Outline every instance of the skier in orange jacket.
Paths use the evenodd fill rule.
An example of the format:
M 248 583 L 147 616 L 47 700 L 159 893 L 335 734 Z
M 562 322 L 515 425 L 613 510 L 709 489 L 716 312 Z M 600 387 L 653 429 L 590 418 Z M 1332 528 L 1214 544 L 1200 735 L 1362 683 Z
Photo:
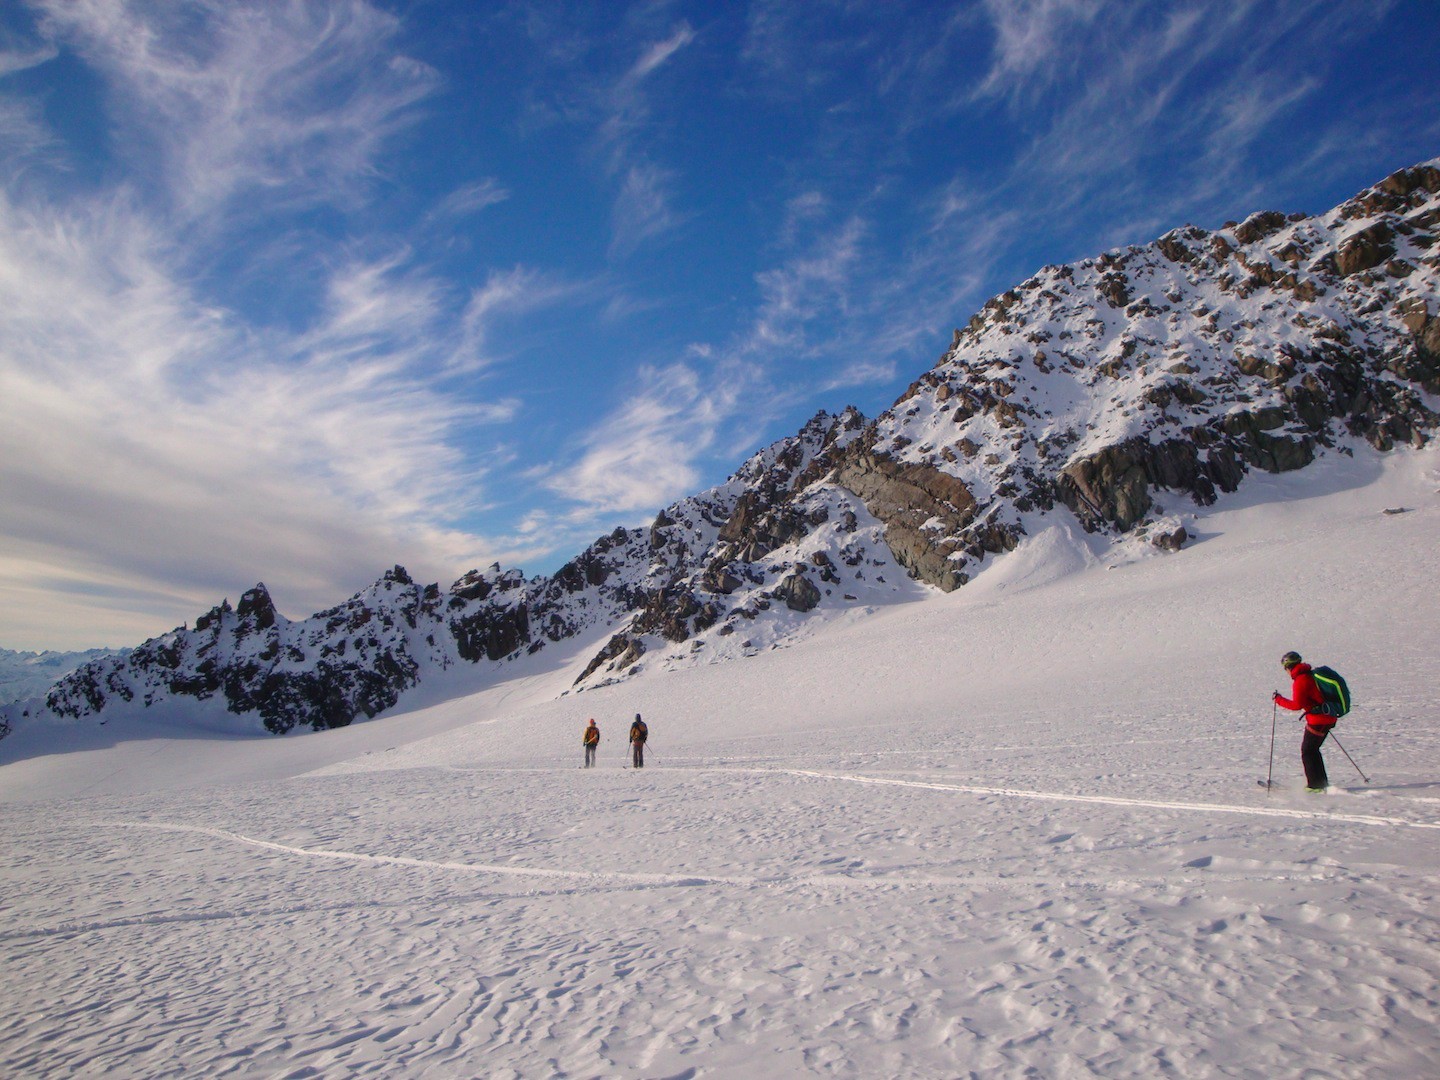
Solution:
M 591 718 L 587 727 L 584 731 L 582 738 L 585 754 L 585 767 L 593 767 L 600 737 L 600 732 L 595 720 Z

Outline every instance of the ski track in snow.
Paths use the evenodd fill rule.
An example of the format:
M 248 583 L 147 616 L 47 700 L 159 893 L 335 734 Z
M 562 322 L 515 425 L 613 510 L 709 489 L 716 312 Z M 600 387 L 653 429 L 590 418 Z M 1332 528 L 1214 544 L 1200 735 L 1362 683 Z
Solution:
M 971 876 L 946 877 L 839 873 L 807 876 L 767 877 L 724 875 L 685 875 L 609 871 L 605 872 L 420 859 L 390 855 L 308 848 L 269 841 L 213 827 L 160 822 L 97 821 L 76 825 L 81 829 L 127 828 L 196 834 L 294 856 L 477 874 L 573 880 L 597 887 L 690 887 L 712 885 L 755 887 L 781 884 L 838 887 L 944 886 L 1007 883 L 1006 879 Z M 1427 822 L 1398 818 L 1269 807 L 1173 802 L 964 785 L 789 768 L 747 769 L 711 766 L 688 770 L 720 773 L 779 774 L 812 779 L 917 789 L 968 795 L 1105 805 L 1109 806 L 1316 820 L 1330 823 L 1440 830 L 1440 822 Z M 123 922 L 114 924 L 65 925 L 51 929 L 11 929 L 0 932 L 0 940 L 131 925 Z M 1027 887 L 1043 880 L 1056 885 L 1061 879 L 1028 877 Z M 1065 879 L 1065 884 L 1076 885 L 1075 879 Z
M 1047 801 L 1094 803 L 1113 806 L 1246 815 L 1265 817 L 1284 817 L 1370 825 L 1427 829 L 1440 829 L 1440 822 L 1422 822 L 1399 818 L 1263 807 L 1123 798 L 1112 796 L 1098 796 L 963 785 L 803 770 L 785 770 L 794 775 L 857 783 L 909 787 L 976 795 Z

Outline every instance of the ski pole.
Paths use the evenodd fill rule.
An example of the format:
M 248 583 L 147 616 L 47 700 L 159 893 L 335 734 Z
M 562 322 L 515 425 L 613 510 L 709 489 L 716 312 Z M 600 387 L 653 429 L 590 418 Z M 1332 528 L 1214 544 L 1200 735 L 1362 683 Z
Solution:
M 1273 754 L 1278 713 L 1278 704 L 1272 702 L 1272 731 L 1270 745 L 1269 763 L 1267 767 L 1267 778 L 1266 783 L 1267 795 L 1272 786 L 1273 770 Z
M 1370 780 L 1363 772 L 1358 765 L 1345 749 L 1338 739 L 1332 732 L 1331 737 L 1342 751 L 1361 776 L 1363 781 L 1368 784 Z

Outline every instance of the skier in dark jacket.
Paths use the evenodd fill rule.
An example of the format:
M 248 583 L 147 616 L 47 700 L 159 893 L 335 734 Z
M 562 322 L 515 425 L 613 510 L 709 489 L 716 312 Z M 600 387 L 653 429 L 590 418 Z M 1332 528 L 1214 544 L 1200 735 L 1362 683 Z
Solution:
M 635 768 L 642 768 L 644 764 L 644 747 L 648 737 L 648 728 L 638 712 L 630 730 L 629 739 L 633 749 L 633 764 Z
M 1328 788 L 1328 776 L 1320 749 L 1336 722 L 1336 718 L 1323 713 L 1323 697 L 1309 665 L 1303 662 L 1300 654 L 1291 650 L 1282 657 L 1282 665 L 1292 677 L 1291 697 L 1287 699 L 1277 691 L 1272 697 L 1276 705 L 1291 711 L 1304 712 L 1305 730 L 1301 745 L 1301 757 L 1307 781 L 1307 790 L 1314 793 L 1322 793 Z
M 585 767 L 593 767 L 600 737 L 600 733 L 596 721 L 592 718 L 584 732 L 582 738 L 585 754 Z

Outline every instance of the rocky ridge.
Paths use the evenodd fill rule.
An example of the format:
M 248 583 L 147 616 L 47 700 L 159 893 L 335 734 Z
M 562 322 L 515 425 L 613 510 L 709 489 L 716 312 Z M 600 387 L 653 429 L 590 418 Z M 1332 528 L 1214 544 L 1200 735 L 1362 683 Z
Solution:
M 934 587 L 951 591 L 1057 514 L 1089 531 L 1175 550 L 1186 542 L 1184 526 L 1159 501 L 1205 506 L 1257 469 L 1274 472 L 1304 467 L 1324 452 L 1368 452 L 1424 443 L 1440 421 L 1440 165 L 1439 161 L 1400 171 L 1323 216 L 1262 212 L 1214 231 L 1184 226 L 1153 242 L 1042 271 L 987 303 L 954 338 L 946 354 L 879 418 L 821 412 L 796 434 L 754 455 L 724 484 L 666 507 L 648 529 L 616 529 L 552 575 L 527 580 L 517 571 L 471 572 L 448 588 L 415 584 L 400 566 L 338 608 L 293 623 L 280 616 L 263 585 L 127 655 L 96 660 L 57 683 L 44 700 L 0 711 L 0 724 L 43 717 L 74 720 L 178 697 L 215 702 L 276 732 L 338 726 L 391 709 L 405 691 L 457 667 L 506 664 L 578 635 L 599 633 L 609 639 L 577 673 L 577 689 L 631 676 L 649 664 L 691 663 L 747 656 L 834 616 Z
M 920 572 L 944 589 L 964 582 L 968 566 L 1025 535 L 1024 515 L 1063 504 L 1089 529 L 1133 530 L 1152 518 L 1157 488 L 1186 494 L 1201 506 L 1237 486 L 1252 468 L 1275 472 L 1304 467 L 1321 451 L 1361 441 L 1380 451 L 1425 441 L 1437 422 L 1433 396 L 1440 392 L 1440 248 L 1440 169 L 1433 163 L 1401 171 L 1322 217 L 1262 212 L 1213 232 L 1185 226 L 1148 245 L 1115 251 L 1071 265 L 1049 267 L 991 301 L 954 338 L 951 350 L 876 423 L 872 452 L 898 465 L 941 472 L 964 490 L 930 531 L 930 562 Z M 933 572 L 936 555 L 948 564 Z

